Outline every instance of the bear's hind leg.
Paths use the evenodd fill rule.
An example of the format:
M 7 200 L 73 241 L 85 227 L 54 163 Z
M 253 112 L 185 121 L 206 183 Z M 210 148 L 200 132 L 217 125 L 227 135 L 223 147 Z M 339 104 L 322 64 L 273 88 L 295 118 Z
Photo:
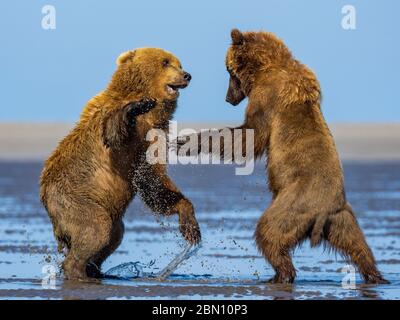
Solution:
M 383 278 L 376 266 L 375 260 L 371 250 L 365 240 L 365 238 L 355 218 L 350 206 L 347 204 L 345 208 L 337 213 L 330 216 L 327 225 L 326 239 L 332 247 L 351 259 L 358 269 L 366 283 L 390 283 Z
M 86 266 L 85 262 L 83 262 L 79 258 L 80 254 L 76 255 L 72 246 L 71 248 L 68 252 L 62 266 L 64 273 L 65 278 L 69 280 L 83 280 L 87 279 L 87 275 L 85 270 Z
M 84 223 L 74 226 L 74 232 L 71 236 L 71 247 L 63 263 L 63 269 L 66 278 L 72 280 L 87 280 L 88 276 L 86 269 L 89 262 L 100 253 L 103 249 L 110 244 L 112 228 L 109 219 L 102 219 L 98 216 L 92 221 L 90 226 L 85 225 Z
M 292 283 L 296 276 L 296 271 L 293 265 L 289 250 L 293 246 L 282 238 L 280 239 L 272 236 L 272 232 L 263 222 L 259 222 L 256 230 L 255 237 L 257 245 L 259 249 L 275 271 L 275 276 L 268 281 L 274 283 Z
M 259 249 L 274 269 L 276 274 L 269 282 L 276 283 L 291 283 L 295 280 L 296 272 L 290 254 L 290 250 L 296 246 L 299 242 L 305 238 L 309 227 L 309 221 L 301 217 L 298 219 L 296 214 L 292 214 L 285 208 L 279 209 L 279 205 L 273 204 L 263 215 L 259 221 L 255 233 L 255 239 Z
M 86 266 L 86 271 L 89 277 L 100 278 L 103 276 L 101 272 L 101 266 L 104 261 L 116 250 L 122 241 L 123 236 L 124 232 L 124 225 L 122 220 L 117 220 L 113 225 L 113 227 L 111 235 L 111 239 L 108 245 L 103 248 L 96 256 L 91 259 L 90 263 Z

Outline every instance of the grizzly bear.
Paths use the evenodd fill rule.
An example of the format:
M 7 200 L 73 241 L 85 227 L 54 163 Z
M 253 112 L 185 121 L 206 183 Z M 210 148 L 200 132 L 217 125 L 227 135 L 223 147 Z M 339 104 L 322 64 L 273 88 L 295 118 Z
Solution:
M 236 29 L 231 31 L 232 44 L 228 50 L 226 58 L 226 65 L 230 78 L 226 101 L 236 106 L 247 96 L 248 100 L 244 123 L 235 130 L 242 129 L 242 145 L 246 142 L 246 129 L 254 129 L 254 157 L 266 155 L 270 191 L 272 192 L 272 203 L 259 220 L 255 233 L 255 239 L 259 249 L 277 273 L 269 282 L 276 283 L 293 283 L 296 273 L 290 254 L 292 249 L 308 238 L 313 246 L 324 243 L 351 260 L 358 268 L 366 283 L 387 283 L 378 270 L 372 253 L 357 222 L 352 209 L 346 199 L 342 169 L 332 136 L 321 112 L 320 105 L 321 94 L 319 84 L 313 72 L 294 58 L 284 43 L 272 34 L 267 32 L 243 32 Z M 203 150 L 201 141 L 196 148 L 198 152 L 212 152 L 211 142 L 208 150 Z M 220 156 L 224 156 L 227 146 L 220 142 Z
M 201 235 L 192 204 L 179 190 L 169 178 L 164 164 L 149 164 L 146 160 L 146 151 L 152 142 L 146 140 L 146 133 L 153 128 L 166 130 L 176 108 L 180 88 L 185 88 L 191 80 L 190 74 L 182 70 L 181 64 L 175 56 L 161 49 L 151 48 L 142 48 L 123 53 L 117 60 L 117 68 L 107 88 L 88 102 L 81 115 L 80 120 L 70 134 L 61 141 L 57 148 L 45 163 L 40 182 L 40 196 L 52 222 L 55 236 L 58 242 L 60 251 L 65 251 L 66 256 L 62 266 L 67 279 L 85 279 L 101 276 L 100 268 L 104 260 L 115 251 L 121 242 L 124 231 L 123 216 L 127 206 L 138 192 L 143 200 L 154 212 L 166 215 L 177 213 L 179 217 L 180 230 L 184 238 L 191 244 L 197 244 L 200 240 Z

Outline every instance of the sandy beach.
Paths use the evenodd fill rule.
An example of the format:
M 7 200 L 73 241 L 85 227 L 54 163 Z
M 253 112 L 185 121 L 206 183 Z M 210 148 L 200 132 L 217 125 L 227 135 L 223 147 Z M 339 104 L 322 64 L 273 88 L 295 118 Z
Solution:
M 351 160 L 365 161 L 388 160 L 400 160 L 400 124 L 331 124 L 330 128 L 335 139 L 341 159 L 344 161 Z M 71 123 L 0 123 L 0 160 L 44 160 L 56 146 L 58 142 L 66 135 L 73 126 Z M 178 123 L 179 130 L 183 128 L 192 128 L 196 130 L 203 128 L 223 128 L 224 126 L 234 126 L 238 124 L 232 123 L 223 124 L 219 123 Z

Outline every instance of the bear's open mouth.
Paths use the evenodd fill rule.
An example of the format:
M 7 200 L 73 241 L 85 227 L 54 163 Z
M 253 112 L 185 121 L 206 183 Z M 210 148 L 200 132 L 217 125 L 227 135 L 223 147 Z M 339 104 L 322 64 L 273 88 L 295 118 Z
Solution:
M 168 94 L 177 94 L 179 91 L 179 89 L 187 87 L 188 84 L 186 83 L 182 83 L 178 84 L 169 84 L 166 86 Z

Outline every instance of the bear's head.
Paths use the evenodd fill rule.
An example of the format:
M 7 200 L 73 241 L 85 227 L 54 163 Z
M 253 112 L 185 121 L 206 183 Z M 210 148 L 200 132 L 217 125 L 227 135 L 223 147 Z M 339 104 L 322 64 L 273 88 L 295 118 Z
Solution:
M 117 69 L 112 78 L 109 89 L 124 96 L 134 95 L 151 98 L 161 101 L 176 101 L 179 95 L 179 89 L 184 88 L 188 85 L 191 79 L 191 75 L 183 70 L 180 61 L 172 54 L 159 48 L 140 48 L 135 50 L 124 52 L 117 59 Z
M 249 95 L 260 73 L 266 73 L 273 69 L 286 69 L 287 64 L 293 61 L 292 56 L 290 52 L 283 42 L 271 33 L 265 32 L 242 32 L 234 28 L 231 32 L 232 44 L 228 50 L 226 57 L 226 66 L 230 76 L 229 86 L 226 98 L 226 101 L 233 105 L 239 104 L 245 97 Z

